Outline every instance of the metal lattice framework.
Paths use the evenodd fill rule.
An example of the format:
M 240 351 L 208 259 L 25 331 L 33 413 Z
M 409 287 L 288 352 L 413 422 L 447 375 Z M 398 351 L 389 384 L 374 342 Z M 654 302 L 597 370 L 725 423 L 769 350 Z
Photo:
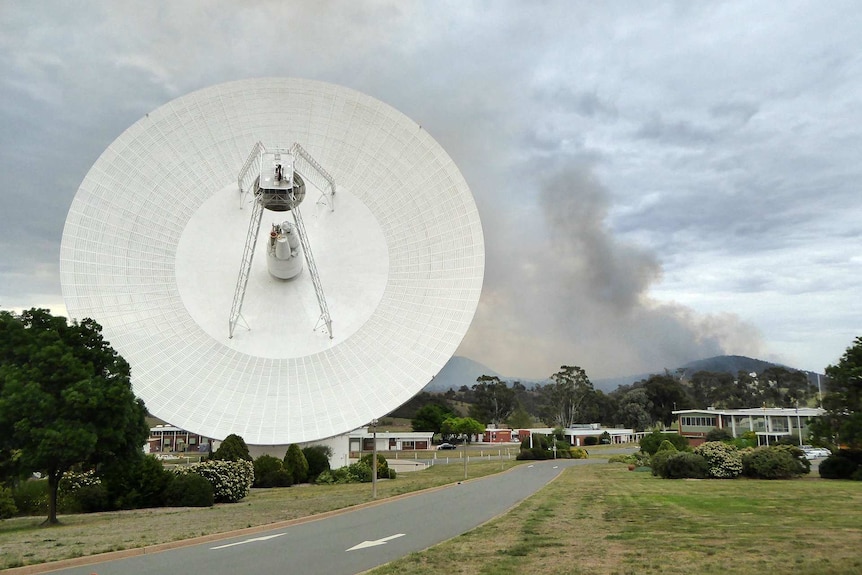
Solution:
M 280 444 L 310 441 L 349 431 L 391 411 L 421 390 L 455 352 L 473 318 L 483 284 L 484 250 L 481 223 L 470 190 L 451 158 L 422 127 L 393 108 L 367 95 L 336 85 L 300 79 L 263 78 L 216 85 L 173 100 L 140 119 L 110 144 L 88 172 L 71 204 L 62 238 L 60 268 L 63 296 L 71 318 L 98 320 L 108 341 L 132 366 L 132 386 L 153 414 L 177 426 L 215 439 L 238 433 L 250 444 Z M 303 226 L 326 289 L 326 301 L 337 324 L 332 337 L 311 327 L 321 311 L 305 272 L 287 281 L 274 281 L 265 270 L 266 258 L 256 257 L 243 281 L 248 286 L 241 312 L 253 329 L 229 338 L 223 320 L 232 306 L 242 251 L 262 248 L 248 239 L 249 211 L 237 209 L 237 188 L 250 193 L 258 175 L 253 165 L 264 149 L 262 142 L 272 147 L 295 142 L 296 167 L 322 195 L 317 202 L 302 202 Z M 338 210 L 333 211 L 335 190 L 338 181 Z
M 241 312 L 258 237 L 265 204 L 263 194 L 258 184 L 260 173 L 260 160 L 267 148 L 260 142 L 256 142 L 238 177 L 238 184 L 241 200 L 254 187 L 253 209 L 245 242 L 243 254 L 229 317 L 229 337 L 233 338 L 235 327 L 242 316 Z M 299 233 L 299 237 L 320 310 L 320 314 L 315 330 L 322 322 L 332 340 L 332 321 L 322 284 L 302 216 L 295 197 L 292 191 L 288 193 L 291 213 Z M 295 158 L 303 158 L 303 169 L 294 168 L 297 172 L 320 189 L 323 184 L 321 196 L 328 199 L 330 210 L 334 212 L 335 181 L 297 142 L 288 150 L 283 150 Z M 258 170 L 253 170 L 253 166 L 258 166 Z

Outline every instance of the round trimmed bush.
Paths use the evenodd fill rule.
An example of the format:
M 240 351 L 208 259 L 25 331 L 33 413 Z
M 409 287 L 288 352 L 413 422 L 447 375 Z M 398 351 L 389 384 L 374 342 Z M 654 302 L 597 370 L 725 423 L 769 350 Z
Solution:
M 857 463 L 848 457 L 846 457 L 839 453 L 831 455 L 819 464 L 819 472 L 821 477 L 825 479 L 851 479 L 856 471 L 861 468 Z
M 775 446 L 762 446 L 744 452 L 742 457 L 743 463 L 743 473 L 746 477 L 761 479 L 788 479 L 802 474 L 799 462 L 788 450 L 779 448 Z
M 669 455 L 664 463 L 661 476 L 664 478 L 674 479 L 687 478 L 702 479 L 708 477 L 708 464 L 705 458 L 700 455 L 689 452 L 677 452 Z
M 588 452 L 584 449 L 576 447 L 573 447 L 569 449 L 570 454 L 570 458 L 575 459 L 588 459 Z
M 664 440 L 671 442 L 678 451 L 684 451 L 689 449 L 689 443 L 687 438 L 676 433 L 663 433 L 655 431 L 644 436 L 639 443 L 641 450 L 651 455 L 655 454 L 661 444 Z
M 675 452 L 679 451 L 674 445 L 674 444 L 667 440 L 663 440 L 657 449 L 656 453 L 664 451 Z
M 282 460 L 270 455 L 262 455 L 254 461 L 254 481 L 253 486 L 260 488 L 287 487 L 293 484 L 292 477 L 284 468 Z
M 599 438 L 595 436 L 588 436 L 584 438 L 584 445 L 587 446 L 593 446 L 598 445 L 599 441 Z
M 172 507 L 210 507 L 214 505 L 214 494 L 212 485 L 206 478 L 194 473 L 190 473 L 175 476 L 165 491 L 165 505 Z

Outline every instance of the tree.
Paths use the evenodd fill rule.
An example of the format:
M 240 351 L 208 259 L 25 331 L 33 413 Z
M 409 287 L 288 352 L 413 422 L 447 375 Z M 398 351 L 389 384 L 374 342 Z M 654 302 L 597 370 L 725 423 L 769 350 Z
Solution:
M 507 423 L 514 429 L 527 429 L 533 426 L 533 416 L 519 404 L 509 417 Z
M 578 420 L 581 413 L 582 406 L 591 399 L 594 393 L 593 386 L 583 369 L 577 366 L 563 366 L 559 369 L 561 370 L 550 377 L 554 382 L 541 388 L 544 400 L 543 419 L 550 425 L 571 428 Z
M 284 467 L 292 479 L 294 484 L 307 482 L 309 470 L 309 464 L 302 451 L 297 444 L 290 444 L 284 458 Z
M 418 410 L 415 416 L 411 421 L 412 430 L 416 432 L 427 432 L 440 433 L 442 424 L 445 420 L 456 415 L 452 410 L 437 403 L 429 403 Z
M 135 397 L 130 385 L 130 366 L 102 337 L 100 325 L 90 318 L 68 324 L 66 318 L 52 316 L 48 310 L 32 309 L 19 315 L 0 311 L 0 450 L 18 453 L 17 470 L 29 472 L 40 471 L 47 477 L 49 487 L 48 524 L 57 524 L 57 490 L 63 475 L 75 464 L 95 466 L 106 461 L 118 462 L 136 456 L 150 434 L 145 419 L 146 411 L 143 401 Z
M 672 374 L 666 373 L 662 375 L 651 375 L 642 385 L 652 406 L 651 415 L 654 421 L 660 421 L 663 425 L 668 426 L 673 422 L 672 410 L 681 409 L 688 407 L 688 397 L 681 383 Z
M 498 424 L 506 420 L 512 413 L 516 406 L 514 390 L 496 376 L 483 375 L 477 378 L 477 384 L 473 386 L 474 401 L 469 410 L 470 416 L 478 421 Z
M 458 417 L 452 417 L 443 422 L 442 429 L 443 434 L 449 436 L 453 435 L 466 436 L 466 441 L 469 443 L 474 435 L 482 434 L 485 430 L 485 426 L 477 420 L 468 417 L 464 418 Z
M 833 440 L 829 442 L 853 448 L 862 448 L 862 337 L 856 337 L 853 345 L 846 350 L 837 365 L 831 365 L 826 368 L 826 393 L 823 398 L 823 404 L 826 414 L 811 427 L 822 438 Z
M 229 434 L 222 442 L 218 449 L 212 455 L 211 459 L 227 461 L 238 461 L 242 460 L 253 461 L 246 443 L 241 436 L 234 434 Z
M 619 402 L 616 418 L 616 422 L 636 430 L 644 430 L 651 426 L 653 422 L 652 413 L 654 409 L 645 389 L 641 388 L 634 388 L 624 393 Z
M 330 459 L 332 456 L 332 448 L 327 445 L 313 445 L 302 448 L 302 452 L 305 457 L 308 464 L 308 479 L 312 482 L 322 473 L 330 470 Z

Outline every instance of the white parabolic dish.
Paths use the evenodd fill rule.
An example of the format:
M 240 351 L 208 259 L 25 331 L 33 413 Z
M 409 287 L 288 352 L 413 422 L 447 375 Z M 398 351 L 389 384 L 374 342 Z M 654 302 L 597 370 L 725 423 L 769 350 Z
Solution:
M 219 439 L 236 432 L 250 444 L 269 445 L 313 441 L 349 431 L 389 412 L 421 390 L 451 357 L 470 325 L 479 300 L 484 272 L 484 242 L 476 204 L 456 165 L 435 140 L 416 123 L 388 105 L 354 90 L 316 81 L 267 77 L 216 85 L 171 101 L 135 123 L 111 144 L 88 172 L 74 199 L 67 218 L 61 245 L 61 282 L 67 310 L 72 318 L 92 317 L 103 326 L 106 339 L 131 364 L 133 388 L 154 415 L 190 431 Z M 228 339 L 228 320 L 251 211 L 248 196 L 241 210 L 236 176 L 257 141 L 270 149 L 299 143 L 336 180 L 335 211 L 319 201 L 320 191 L 309 185 L 301 209 L 332 319 L 333 339 L 315 323 L 319 312 L 307 269 L 293 280 L 277 280 L 266 273 L 265 251 L 270 224 L 290 220 L 289 212 L 265 212 L 243 307 L 244 320 Z

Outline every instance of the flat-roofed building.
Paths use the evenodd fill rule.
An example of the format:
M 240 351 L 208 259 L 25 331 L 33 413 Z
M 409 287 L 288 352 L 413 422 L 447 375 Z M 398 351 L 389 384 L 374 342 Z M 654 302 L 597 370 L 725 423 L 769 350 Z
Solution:
M 739 437 L 748 432 L 754 432 L 758 439 L 758 444 L 766 445 L 793 436 L 801 443 L 807 432 L 807 422 L 812 418 L 821 416 L 826 412 L 821 408 L 802 407 L 798 408 L 781 408 L 771 407 L 732 409 L 719 409 L 711 408 L 675 410 L 671 412 L 678 417 L 677 424 L 679 434 L 689 439 L 693 446 L 704 442 L 707 433 L 713 429 L 725 429 L 734 437 Z

